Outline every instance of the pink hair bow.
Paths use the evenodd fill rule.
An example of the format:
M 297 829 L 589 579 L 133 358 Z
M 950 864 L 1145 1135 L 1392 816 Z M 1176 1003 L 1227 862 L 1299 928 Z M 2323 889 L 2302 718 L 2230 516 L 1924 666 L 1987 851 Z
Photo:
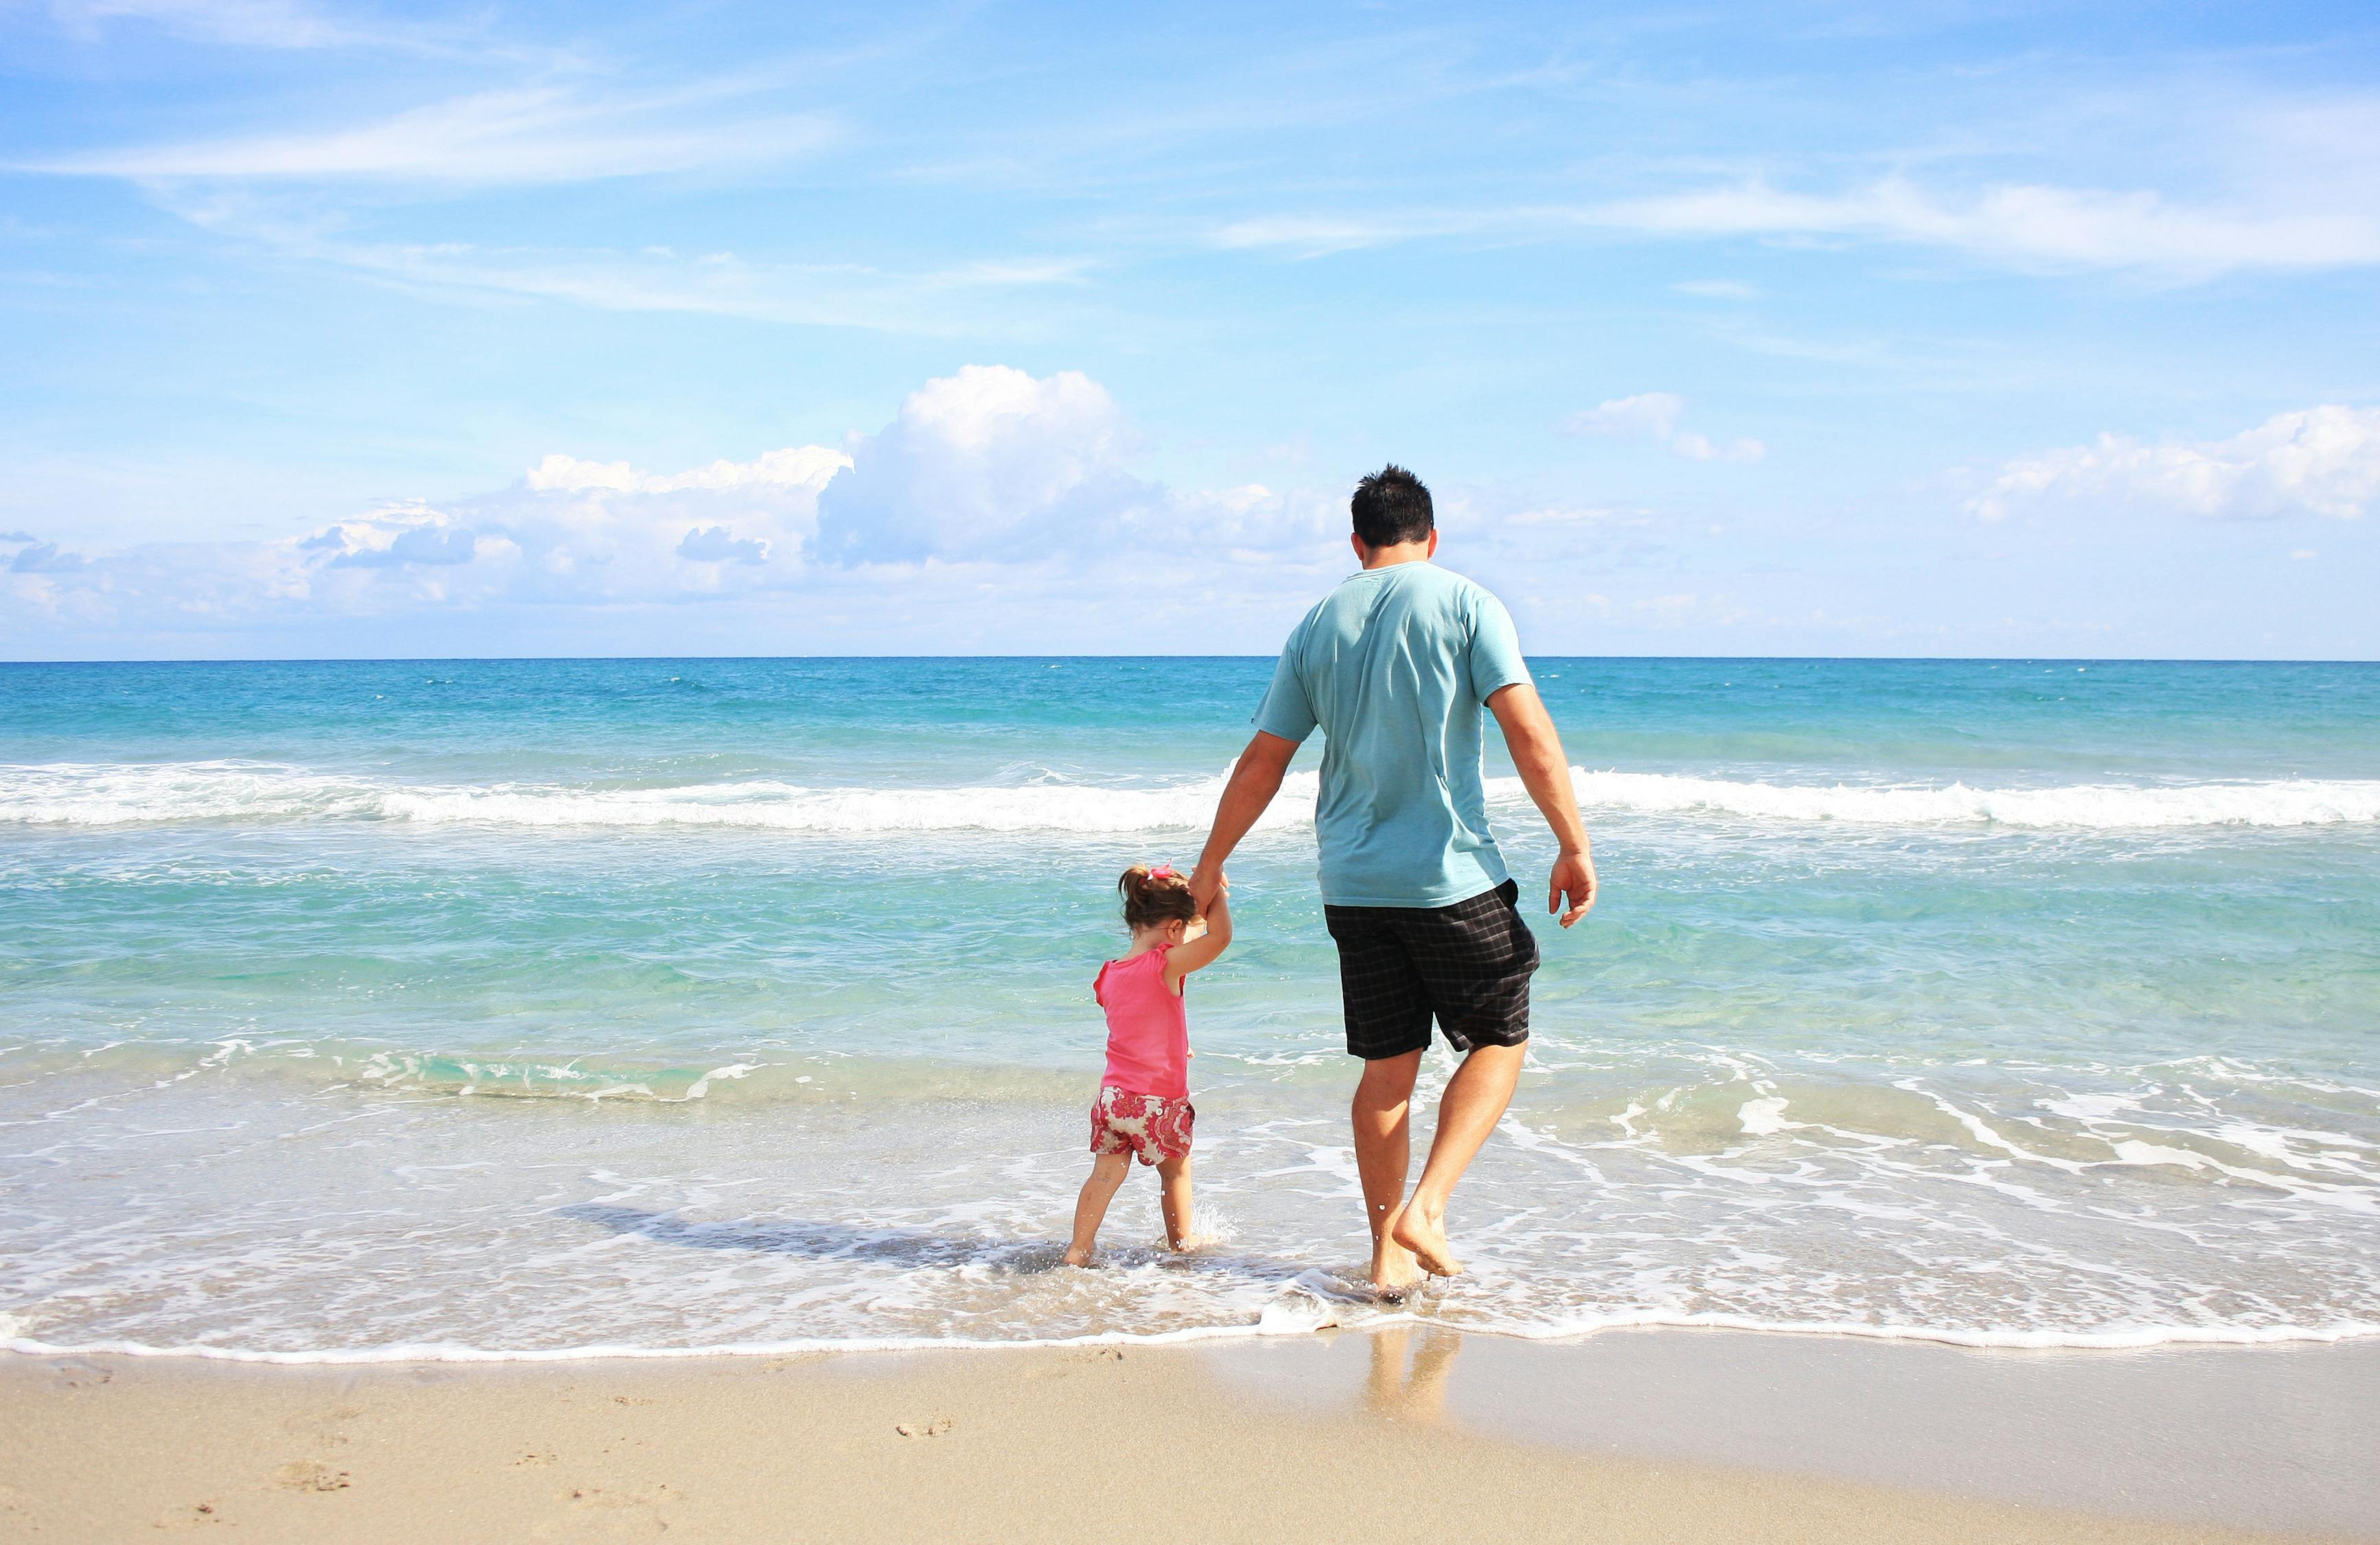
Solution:
M 1170 863 L 1166 863 L 1152 868 L 1149 871 L 1149 875 L 1152 880 L 1164 879 L 1172 877 L 1175 871 Z

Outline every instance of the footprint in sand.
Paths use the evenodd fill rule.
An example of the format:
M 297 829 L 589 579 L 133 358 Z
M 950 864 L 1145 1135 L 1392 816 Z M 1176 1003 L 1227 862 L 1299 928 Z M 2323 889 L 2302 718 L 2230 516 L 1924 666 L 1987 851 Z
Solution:
M 156 1520 L 155 1527 L 162 1529 L 189 1528 L 224 1522 L 219 1502 L 210 1500 L 173 1509 Z
M 325 1447 L 346 1444 L 349 1440 L 343 1428 L 364 1414 L 358 1407 L 340 1406 L 319 1412 L 305 1413 L 286 1418 L 281 1425 L 285 1431 L 310 1438 Z
M 283 1490 L 315 1492 L 328 1492 L 346 1489 L 351 1485 L 349 1472 L 343 1470 L 334 1470 L 315 1461 L 300 1460 L 284 1466 L 275 1474 L 276 1482 Z
M 51 1364 L 50 1388 L 60 1390 L 69 1390 L 93 1388 L 112 1381 L 112 1370 L 84 1362 L 71 1361 Z
M 938 1417 L 925 1421 L 895 1424 L 894 1431 L 903 1438 L 930 1438 L 941 1436 L 952 1430 L 953 1424 L 950 1417 Z
M 533 1531 L 537 1539 L 563 1537 L 575 1539 L 589 1538 L 589 1529 L 610 1538 L 650 1537 L 667 1532 L 669 1526 L 655 1511 L 658 1507 L 684 1500 L 682 1491 L 665 1482 L 641 1490 L 628 1491 L 595 1486 L 574 1487 L 561 1493 L 561 1500 L 571 1511 L 568 1521 L 549 1521 Z

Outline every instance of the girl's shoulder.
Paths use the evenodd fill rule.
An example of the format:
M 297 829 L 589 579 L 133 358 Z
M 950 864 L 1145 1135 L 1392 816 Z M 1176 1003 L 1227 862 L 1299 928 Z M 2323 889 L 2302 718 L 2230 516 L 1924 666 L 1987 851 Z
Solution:
M 1102 999 L 1102 990 L 1111 973 L 1138 967 L 1152 960 L 1161 967 L 1165 957 L 1173 946 L 1162 944 L 1142 951 L 1105 961 L 1094 977 L 1093 989 L 1095 999 Z

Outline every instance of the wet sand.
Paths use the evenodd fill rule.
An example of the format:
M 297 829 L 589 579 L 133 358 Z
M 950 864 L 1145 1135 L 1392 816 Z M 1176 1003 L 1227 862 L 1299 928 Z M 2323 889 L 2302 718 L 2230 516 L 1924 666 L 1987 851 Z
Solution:
M 655 1360 L 289 1367 L 115 1356 L 0 1356 L 0 1539 L 111 1541 L 188 1529 L 261 1541 L 608 1539 L 673 1536 L 708 1540 L 995 1540 L 1142 1536 L 1232 1540 L 1313 1538 L 1830 1541 L 2178 1541 L 2380 1537 L 2380 1490 L 2368 1458 L 2380 1449 L 2380 1344 L 2096 1354 L 1985 1353 L 1830 1339 L 1652 1331 L 1548 1345 L 1419 1329 L 1181 1345 Z

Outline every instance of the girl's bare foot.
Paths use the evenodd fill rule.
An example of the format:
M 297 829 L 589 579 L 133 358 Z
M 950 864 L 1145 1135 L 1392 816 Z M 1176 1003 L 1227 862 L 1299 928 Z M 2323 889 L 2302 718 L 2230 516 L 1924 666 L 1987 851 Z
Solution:
M 1091 1252 L 1087 1249 L 1070 1247 L 1066 1252 L 1063 1259 L 1063 1264 L 1074 1267 L 1088 1267 L 1091 1258 Z
M 1451 1277 L 1461 1273 L 1463 1267 L 1453 1256 L 1442 1227 L 1442 1211 L 1426 1211 L 1417 1200 L 1404 1208 L 1390 1231 L 1392 1242 L 1409 1251 L 1420 1268 L 1434 1276 Z
M 1412 1252 L 1397 1243 L 1392 1237 L 1384 1237 L 1376 1244 L 1370 1270 L 1370 1278 L 1375 1290 L 1386 1297 L 1400 1298 L 1418 1283 L 1421 1275 Z

